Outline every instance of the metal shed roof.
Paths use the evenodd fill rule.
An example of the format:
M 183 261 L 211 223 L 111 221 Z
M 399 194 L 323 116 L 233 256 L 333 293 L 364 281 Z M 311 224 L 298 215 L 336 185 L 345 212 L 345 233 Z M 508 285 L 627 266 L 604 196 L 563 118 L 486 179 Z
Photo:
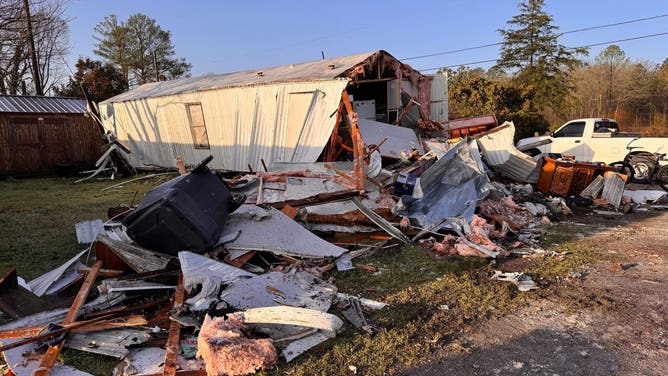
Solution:
M 0 95 L 0 113 L 48 113 L 71 114 L 81 114 L 87 112 L 87 107 L 85 99 L 78 98 L 60 97 L 27 96 L 9 95 Z
M 383 51 L 375 51 L 354 55 L 318 60 L 309 62 L 249 70 L 233 73 L 200 76 L 145 84 L 106 100 L 101 103 L 110 103 L 179 94 L 230 87 L 241 86 L 259 85 L 283 82 L 310 81 L 330 80 L 342 77 L 346 71 L 377 53 L 388 53 Z

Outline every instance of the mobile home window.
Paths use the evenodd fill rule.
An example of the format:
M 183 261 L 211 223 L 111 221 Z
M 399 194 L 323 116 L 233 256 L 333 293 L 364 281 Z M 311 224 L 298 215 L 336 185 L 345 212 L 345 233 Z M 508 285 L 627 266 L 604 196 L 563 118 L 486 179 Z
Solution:
M 194 147 L 197 149 L 210 149 L 210 146 L 206 126 L 203 115 L 202 108 L 200 103 L 194 103 L 192 104 L 188 104 L 186 105 Z

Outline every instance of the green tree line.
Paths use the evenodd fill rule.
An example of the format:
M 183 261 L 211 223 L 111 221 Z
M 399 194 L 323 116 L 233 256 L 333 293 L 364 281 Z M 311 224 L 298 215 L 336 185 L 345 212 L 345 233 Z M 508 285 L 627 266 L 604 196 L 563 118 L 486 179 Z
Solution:
M 543 10 L 544 0 L 526 0 L 519 3 L 520 13 L 509 20 L 507 29 L 499 30 L 503 40 L 500 56 L 496 65 L 487 70 L 462 66 L 455 70 L 448 69 L 450 114 L 451 119 L 493 114 L 501 121 L 512 120 L 516 126 L 516 140 L 553 129 L 568 120 L 587 117 L 613 117 L 620 123 L 624 130 L 644 133 L 648 135 L 668 135 L 668 58 L 660 65 L 641 61 L 631 62 L 619 46 L 610 45 L 592 60 L 585 60 L 589 52 L 584 48 L 569 49 L 558 43 L 558 27 L 552 24 L 553 18 Z

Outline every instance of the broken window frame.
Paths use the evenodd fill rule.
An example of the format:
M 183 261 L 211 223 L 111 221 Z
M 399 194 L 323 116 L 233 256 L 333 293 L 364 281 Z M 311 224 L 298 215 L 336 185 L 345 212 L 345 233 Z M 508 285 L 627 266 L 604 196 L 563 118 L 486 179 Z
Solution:
M 195 149 L 203 149 L 210 150 L 210 144 L 208 136 L 208 130 L 207 130 L 202 107 L 201 102 L 194 102 L 192 103 L 186 103 L 185 107 L 188 118 L 189 124 L 190 129 L 193 140 L 193 145 Z M 191 108 L 198 107 L 201 114 L 202 121 L 202 125 L 197 125 L 193 123 L 192 112 Z M 197 138 L 197 129 L 202 127 L 204 131 L 202 139 Z M 207 143 L 200 142 L 205 140 Z

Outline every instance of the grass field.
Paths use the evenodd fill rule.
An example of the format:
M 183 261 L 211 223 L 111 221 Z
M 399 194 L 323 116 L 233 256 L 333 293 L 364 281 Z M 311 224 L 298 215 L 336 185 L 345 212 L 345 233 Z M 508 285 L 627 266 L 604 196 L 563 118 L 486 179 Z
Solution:
M 376 274 L 360 270 L 330 273 L 326 278 L 332 278 L 340 291 L 383 301 L 391 305 L 372 316 L 380 332 L 373 336 L 358 331 L 347 324 L 337 338 L 320 345 L 289 364 L 282 363 L 266 374 L 314 375 L 342 375 L 351 373 L 347 366 L 354 366 L 363 375 L 387 375 L 423 361 L 429 354 L 456 348 L 457 344 L 451 341 L 455 334 L 483 319 L 503 314 L 549 292 L 545 290 L 519 293 L 512 284 L 488 280 L 493 268 L 488 261 L 476 258 L 454 258 L 436 261 L 430 258 L 418 247 L 412 246 L 359 260 L 376 268 Z M 100 190 L 118 182 L 102 181 L 75 185 L 71 179 L 48 178 L 0 181 L 0 273 L 16 266 L 20 275 L 28 280 L 54 268 L 85 247 L 76 243 L 74 224 L 84 220 L 105 219 L 107 208 L 140 200 L 143 194 L 158 183 L 155 179 L 129 183 L 121 188 L 104 191 Z M 545 285 L 595 259 L 586 244 L 561 235 L 554 249 L 573 252 L 564 260 L 539 259 L 525 270 Z M 109 374 L 113 361 L 70 350 L 66 352 L 65 360 L 83 370 L 103 375 Z M 558 224 L 550 231 L 557 234 Z

